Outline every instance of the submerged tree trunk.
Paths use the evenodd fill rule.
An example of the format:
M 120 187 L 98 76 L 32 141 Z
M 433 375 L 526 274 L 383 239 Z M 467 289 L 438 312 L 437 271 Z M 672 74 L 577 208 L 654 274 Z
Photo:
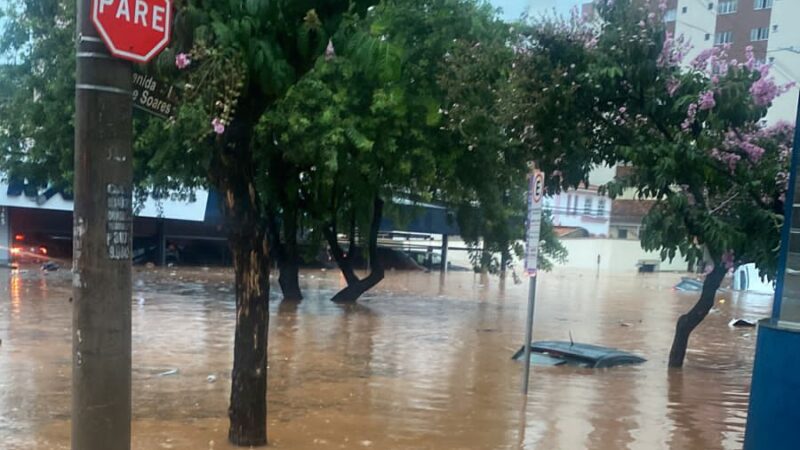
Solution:
M 282 292 L 284 301 L 299 302 L 303 300 L 302 292 L 299 283 L 299 265 L 296 260 L 281 260 L 279 263 L 279 282 Z
M 705 278 L 700 298 L 690 311 L 680 317 L 677 322 L 675 334 L 670 353 L 669 360 L 669 367 L 674 368 L 679 368 L 683 366 L 689 339 L 691 333 L 706 317 L 713 306 L 716 294 L 727 271 L 722 263 L 716 263 L 714 268 Z
M 238 446 L 258 446 L 267 444 L 267 365 L 269 277 L 270 265 L 268 230 L 262 212 L 263 206 L 255 185 L 255 166 L 250 146 L 254 123 L 263 110 L 263 105 L 254 100 L 241 106 L 238 117 L 231 123 L 224 136 L 215 137 L 216 148 L 210 167 L 209 175 L 213 184 L 224 196 L 224 205 L 235 274 L 236 320 L 229 414 L 230 423 L 228 438 L 231 443 Z
M 239 446 L 252 446 L 265 445 L 267 441 L 266 432 L 267 359 L 269 275 L 268 245 L 264 231 L 253 229 L 239 233 L 234 232 L 231 239 L 236 281 L 236 322 L 231 392 L 229 412 L 230 423 L 229 442 Z
M 338 292 L 331 300 L 337 303 L 353 303 L 363 294 L 383 280 L 385 272 L 378 258 L 378 248 L 377 241 L 384 203 L 381 199 L 376 197 L 374 201 L 372 218 L 370 224 L 368 249 L 370 273 L 366 278 L 360 279 L 355 273 L 353 262 L 355 248 L 354 227 L 351 225 L 350 238 L 350 249 L 346 255 L 339 244 L 335 224 L 323 231 L 331 249 L 331 252 L 347 283 L 347 287 Z
M 266 404 L 269 277 L 269 247 L 267 231 L 259 214 L 258 198 L 252 182 L 248 182 L 247 173 L 239 173 L 236 182 L 224 182 L 220 184 L 225 188 L 225 204 L 229 230 L 229 242 L 233 257 L 235 275 L 236 321 L 234 347 L 234 360 L 231 378 L 231 393 L 229 411 L 230 426 L 229 431 L 229 442 L 239 446 L 250 446 L 267 445 L 267 409 Z
M 297 237 L 298 228 L 296 212 L 285 210 L 282 223 L 284 243 L 281 244 L 278 252 L 279 276 L 279 284 L 281 288 L 284 301 L 292 301 L 297 302 L 302 300 L 303 298 L 299 283 L 299 266 L 300 258 Z

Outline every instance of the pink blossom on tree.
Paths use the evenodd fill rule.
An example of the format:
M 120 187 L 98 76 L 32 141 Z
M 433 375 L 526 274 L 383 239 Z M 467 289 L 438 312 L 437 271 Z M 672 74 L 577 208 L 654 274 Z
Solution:
M 667 67 L 675 67 L 680 65 L 687 53 L 692 47 L 685 40 L 683 35 L 679 36 L 677 39 L 673 37 L 671 33 L 667 32 L 665 40 L 663 44 L 662 50 L 656 62 L 658 66 L 662 68 Z
M 211 123 L 213 130 L 216 134 L 220 135 L 224 133 L 226 128 L 224 123 L 221 119 L 217 118 L 214 118 Z
M 741 146 L 742 150 L 744 150 L 748 157 L 752 162 L 757 163 L 761 158 L 765 152 L 765 149 L 751 142 L 747 141 L 742 141 Z
M 747 46 L 745 50 L 746 61 L 745 61 L 744 65 L 747 69 L 752 70 L 755 68 L 756 60 L 754 55 L 753 48 L 752 46 Z
M 700 96 L 699 102 L 698 109 L 702 111 L 705 110 L 709 110 L 713 108 L 716 104 L 713 91 L 709 91 L 703 92 Z
M 681 123 L 681 129 L 685 132 L 689 131 L 692 125 L 695 120 L 698 107 L 698 104 L 693 102 L 689 106 L 687 110 L 687 116 L 685 120 Z
M 330 61 L 331 60 L 336 56 L 335 49 L 333 45 L 332 40 L 329 40 L 325 52 L 325 57 L 326 61 Z
M 671 78 L 667 80 L 666 85 L 667 91 L 670 97 L 673 97 L 681 85 L 681 81 L 675 78 Z
M 690 66 L 694 69 L 703 71 L 707 70 L 709 63 L 713 58 L 719 54 L 719 47 L 712 47 L 711 49 L 707 49 L 702 51 L 691 61 Z
M 191 59 L 188 54 L 184 53 L 180 53 L 176 55 L 175 63 L 177 68 L 179 69 L 183 69 L 187 67 L 191 64 Z

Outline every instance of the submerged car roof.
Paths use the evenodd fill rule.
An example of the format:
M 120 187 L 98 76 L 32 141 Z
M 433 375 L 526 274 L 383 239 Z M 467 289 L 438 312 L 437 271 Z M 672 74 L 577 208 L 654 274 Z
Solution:
M 547 357 L 545 365 L 559 365 L 564 364 L 595 368 L 613 367 L 619 365 L 638 364 L 646 361 L 646 359 L 631 353 L 608 347 L 581 343 L 574 343 L 567 341 L 539 341 L 531 343 L 531 353 L 537 355 L 536 359 L 532 358 L 532 363 L 545 362 L 538 355 L 546 355 Z M 521 347 L 511 359 L 518 360 L 523 358 L 525 347 Z M 556 363 L 552 360 L 564 362 Z

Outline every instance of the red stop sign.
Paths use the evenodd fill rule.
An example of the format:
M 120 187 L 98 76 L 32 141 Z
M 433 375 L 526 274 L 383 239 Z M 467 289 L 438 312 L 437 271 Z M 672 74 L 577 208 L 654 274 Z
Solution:
M 172 9 L 171 0 L 93 0 L 92 18 L 94 25 L 112 54 L 117 57 L 139 63 L 147 63 L 168 45 L 171 37 Z

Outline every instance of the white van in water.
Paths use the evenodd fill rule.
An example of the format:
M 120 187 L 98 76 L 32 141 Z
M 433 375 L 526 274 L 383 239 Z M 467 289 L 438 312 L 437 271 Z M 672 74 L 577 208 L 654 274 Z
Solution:
M 732 289 L 738 291 L 744 291 L 765 294 L 774 294 L 774 283 L 765 278 L 761 277 L 755 265 L 751 263 L 737 267 L 733 274 L 733 280 Z

